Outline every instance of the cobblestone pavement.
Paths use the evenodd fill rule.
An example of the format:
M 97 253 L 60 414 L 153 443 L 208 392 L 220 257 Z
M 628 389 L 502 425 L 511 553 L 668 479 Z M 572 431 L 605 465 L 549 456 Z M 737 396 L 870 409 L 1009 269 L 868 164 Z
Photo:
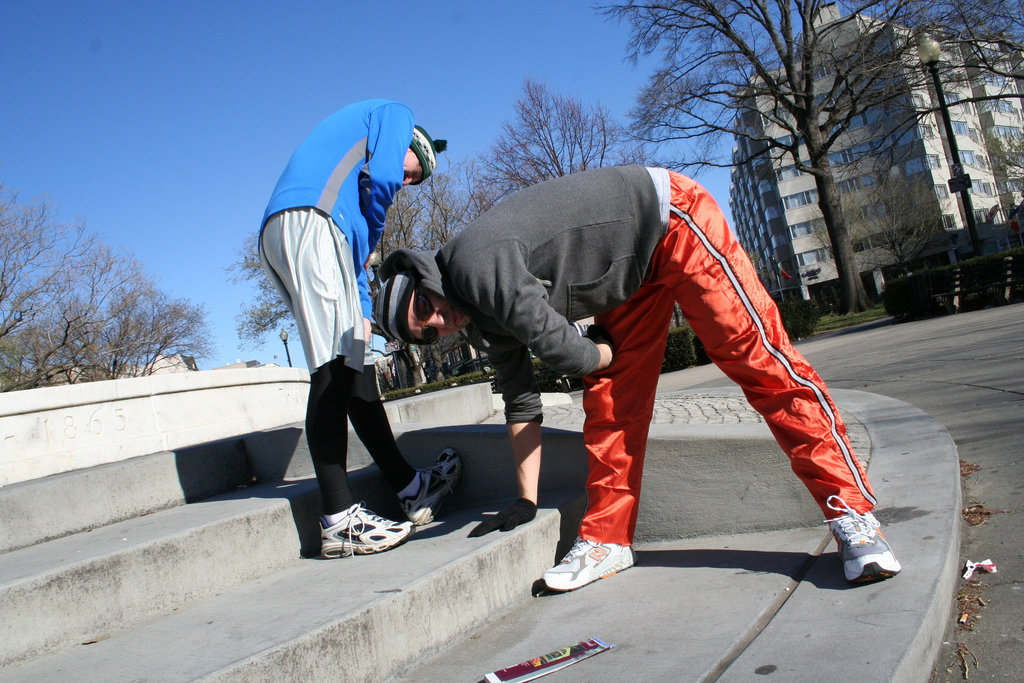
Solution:
M 763 418 L 747 402 L 742 396 L 734 391 L 694 390 L 659 394 L 655 400 L 652 424 L 720 424 L 763 423 Z M 575 393 L 572 404 L 550 405 L 544 407 L 544 425 L 583 425 L 584 417 L 580 393 Z M 870 450 L 870 441 L 863 425 L 851 416 L 843 414 L 851 444 L 859 458 L 866 464 Z M 494 424 L 504 423 L 500 413 L 486 422 Z

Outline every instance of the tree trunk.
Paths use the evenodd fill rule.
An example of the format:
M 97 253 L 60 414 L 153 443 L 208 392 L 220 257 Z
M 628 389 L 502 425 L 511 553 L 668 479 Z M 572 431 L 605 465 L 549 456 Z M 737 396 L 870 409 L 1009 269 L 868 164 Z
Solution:
M 841 210 L 839 196 L 828 162 L 814 166 L 825 172 L 814 175 L 820 207 L 830 240 L 840 288 L 840 313 L 850 313 L 859 312 L 870 308 L 871 303 L 861 280 L 846 223 Z

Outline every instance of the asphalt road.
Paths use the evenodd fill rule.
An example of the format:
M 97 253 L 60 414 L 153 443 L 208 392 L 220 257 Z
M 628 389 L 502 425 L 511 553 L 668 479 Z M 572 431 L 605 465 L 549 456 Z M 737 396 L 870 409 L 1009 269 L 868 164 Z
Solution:
M 1024 676 L 1024 303 L 992 309 L 899 324 L 887 319 L 801 341 L 796 344 L 830 387 L 866 391 L 902 400 L 928 413 L 944 424 L 957 445 L 962 463 L 964 509 L 978 510 L 962 526 L 961 559 L 976 562 L 991 559 L 999 570 L 993 574 L 977 573 L 971 584 L 961 580 L 961 587 L 970 597 L 963 605 L 953 600 L 945 640 L 932 674 L 931 681 L 1023 680 Z M 658 391 L 724 386 L 730 383 L 715 367 L 708 366 L 662 375 Z M 914 561 L 894 550 L 904 565 Z M 899 501 L 880 501 L 880 506 L 899 505 Z M 968 615 L 964 625 L 957 623 L 964 612 Z

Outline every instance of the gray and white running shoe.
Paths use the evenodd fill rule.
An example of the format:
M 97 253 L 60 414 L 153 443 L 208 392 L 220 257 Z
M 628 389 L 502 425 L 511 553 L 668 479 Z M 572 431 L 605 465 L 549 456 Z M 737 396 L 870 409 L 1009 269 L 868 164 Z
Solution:
M 442 497 L 451 492 L 461 475 L 462 469 L 461 457 L 455 450 L 448 448 L 441 452 L 432 467 L 418 471 L 420 486 L 417 495 L 401 499 L 401 504 L 408 518 L 414 525 L 419 526 L 427 524 L 434 520 L 440 509 Z
M 567 591 L 574 590 L 593 582 L 632 567 L 636 561 L 635 553 L 631 546 L 588 541 L 578 537 L 570 550 L 556 566 L 543 573 L 543 580 L 549 589 L 557 591 Z
M 835 518 L 826 520 L 836 540 L 843 564 L 845 578 L 852 583 L 867 583 L 890 578 L 900 572 L 901 566 L 894 556 L 889 545 L 879 529 L 880 524 L 871 512 L 859 513 L 848 506 L 840 497 L 833 495 L 828 498 L 826 503 L 829 508 L 843 514 Z

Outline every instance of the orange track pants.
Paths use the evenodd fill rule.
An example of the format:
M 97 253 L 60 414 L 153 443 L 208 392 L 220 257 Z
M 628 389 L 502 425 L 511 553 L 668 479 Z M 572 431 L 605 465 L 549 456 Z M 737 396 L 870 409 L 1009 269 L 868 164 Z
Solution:
M 597 542 L 633 544 L 645 450 L 672 306 L 676 301 L 713 362 L 742 389 L 749 403 L 762 415 L 780 445 L 789 457 L 794 473 L 803 481 L 827 518 L 835 515 L 824 503 L 830 495 L 838 495 L 860 513 L 874 508 L 875 500 L 863 468 L 851 450 L 844 425 L 820 377 L 792 345 L 781 323 L 778 309 L 761 284 L 745 252 L 733 236 L 718 205 L 703 187 L 685 176 L 671 172 L 671 212 L 667 234 L 655 250 L 647 280 L 627 302 L 595 319 L 617 343 L 613 366 L 584 378 L 584 439 L 589 459 L 588 508 L 580 527 L 580 537 Z

